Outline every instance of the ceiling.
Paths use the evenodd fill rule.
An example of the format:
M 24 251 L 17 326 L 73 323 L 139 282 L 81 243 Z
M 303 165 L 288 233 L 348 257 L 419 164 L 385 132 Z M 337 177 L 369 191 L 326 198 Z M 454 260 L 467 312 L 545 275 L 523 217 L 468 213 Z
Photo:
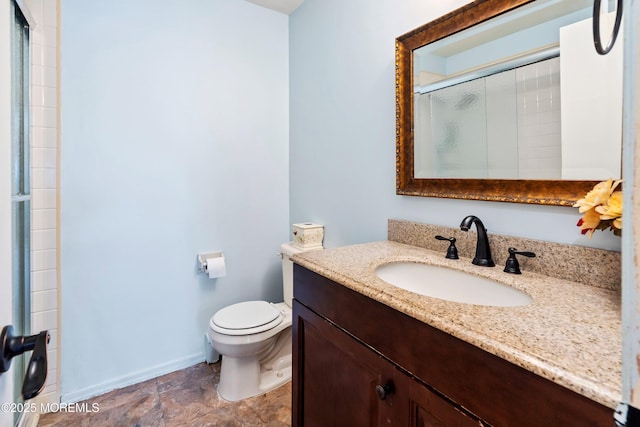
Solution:
M 246 0 L 252 3 L 289 15 L 305 0 Z

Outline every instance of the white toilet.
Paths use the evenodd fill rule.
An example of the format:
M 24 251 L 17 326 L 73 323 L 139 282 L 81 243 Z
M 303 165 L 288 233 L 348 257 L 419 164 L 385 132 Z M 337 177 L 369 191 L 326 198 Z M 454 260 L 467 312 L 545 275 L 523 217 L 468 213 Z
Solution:
M 310 249 L 299 249 L 288 243 L 281 244 L 282 258 L 284 303 L 271 303 L 264 301 L 251 301 L 234 304 L 217 311 L 210 319 L 207 335 L 212 346 L 222 357 L 222 362 L 218 393 L 224 400 L 235 401 L 265 393 L 291 380 L 292 364 L 292 323 L 293 263 L 290 259 L 291 255 Z

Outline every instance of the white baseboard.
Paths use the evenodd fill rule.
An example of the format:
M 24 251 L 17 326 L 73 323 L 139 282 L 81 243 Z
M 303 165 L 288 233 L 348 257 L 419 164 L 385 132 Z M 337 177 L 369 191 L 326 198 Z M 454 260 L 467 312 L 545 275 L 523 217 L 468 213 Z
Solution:
M 158 365 L 123 376 L 92 386 L 80 390 L 69 392 L 62 392 L 60 399 L 61 403 L 76 403 L 108 392 L 117 389 L 125 387 L 141 382 L 204 362 L 204 356 L 202 352 L 195 354 L 163 364 Z

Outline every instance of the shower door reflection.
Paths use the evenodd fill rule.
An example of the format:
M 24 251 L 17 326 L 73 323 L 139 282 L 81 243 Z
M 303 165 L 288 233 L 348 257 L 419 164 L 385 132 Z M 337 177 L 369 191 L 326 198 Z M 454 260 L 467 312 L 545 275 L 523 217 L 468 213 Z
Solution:
M 418 89 L 415 94 L 415 178 L 562 179 L 561 140 L 560 79 L 559 57 L 549 59 L 455 85 L 423 93 Z

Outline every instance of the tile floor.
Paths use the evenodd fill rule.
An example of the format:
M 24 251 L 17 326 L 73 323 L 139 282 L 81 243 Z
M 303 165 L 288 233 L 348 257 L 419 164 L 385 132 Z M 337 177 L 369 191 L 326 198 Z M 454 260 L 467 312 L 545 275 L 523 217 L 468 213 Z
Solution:
M 91 413 L 73 413 L 61 412 L 45 414 L 40 417 L 38 427 L 190 427 L 221 426 L 236 427 L 271 426 L 275 427 L 291 425 L 291 382 L 266 394 L 234 403 L 221 400 L 216 391 L 219 375 L 220 364 L 209 365 L 202 363 L 189 368 L 104 394 L 86 401 L 85 407 L 92 408 L 94 403 L 98 405 L 99 411 Z

